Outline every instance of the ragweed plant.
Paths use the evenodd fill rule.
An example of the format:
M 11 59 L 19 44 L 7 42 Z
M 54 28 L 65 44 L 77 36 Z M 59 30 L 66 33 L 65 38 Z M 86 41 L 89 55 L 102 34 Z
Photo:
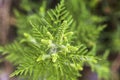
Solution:
M 10 76 L 20 75 L 25 76 L 26 79 L 37 80 L 45 80 L 43 79 L 52 80 L 76 80 L 79 75 L 80 77 L 79 70 L 82 70 L 83 64 L 86 63 L 93 63 L 93 64 L 97 63 L 97 57 L 95 57 L 91 55 L 89 55 L 87 50 L 85 46 L 83 44 L 77 45 L 72 45 L 72 37 L 74 34 L 74 32 L 68 30 L 71 30 L 69 29 L 73 22 L 72 16 L 69 13 L 65 8 L 64 5 L 64 0 L 62 0 L 55 9 L 52 9 L 48 11 L 46 16 L 44 17 L 42 17 L 38 14 L 30 17 L 30 24 L 32 27 L 32 31 L 31 29 L 30 33 L 24 33 L 24 38 L 19 41 L 15 41 L 13 44 L 6 46 L 2 49 L 5 53 L 9 53 L 7 57 L 7 59 L 8 59 L 17 64 L 18 66 L 16 71 Z
M 108 64 L 104 64 L 106 65 L 101 67 L 102 63 L 101 64 L 102 60 L 106 60 L 106 57 L 102 58 L 102 57 L 96 55 L 97 50 L 96 45 L 96 38 L 102 29 L 100 27 L 99 30 L 96 26 L 92 28 L 92 24 L 87 24 L 90 26 L 85 25 L 86 21 L 86 17 L 80 18 L 84 20 L 82 21 L 78 18 L 74 20 L 72 16 L 70 14 L 66 9 L 64 0 L 60 0 L 62 1 L 55 7 L 55 9 L 48 10 L 46 14 L 44 12 L 44 16 L 41 16 L 41 12 L 29 15 L 27 18 L 29 20 L 29 24 L 27 25 L 31 26 L 31 30 L 29 26 L 28 30 L 30 31 L 24 31 L 22 32 L 24 36 L 19 39 L 13 43 L 9 45 L 7 45 L 1 48 L 1 51 L 5 53 L 2 54 L 7 54 L 7 55 L 6 59 L 14 63 L 17 67 L 17 69 L 10 75 L 13 76 L 21 76 L 28 80 L 77 80 L 77 78 L 82 75 L 80 75 L 79 71 L 83 70 L 83 66 L 86 65 L 91 66 L 93 71 L 95 70 L 103 77 L 101 73 L 103 70 L 105 73 L 109 73 L 109 69 L 105 67 L 109 65 Z M 74 26 L 78 30 L 73 29 Z M 92 41 L 94 44 L 90 45 Z M 96 68 L 100 67 L 99 70 Z M 93 32 L 96 28 L 97 30 Z M 80 24 L 78 23 L 79 21 L 80 20 Z M 80 33 L 80 37 L 78 37 L 79 35 Z M 91 48 L 90 50 L 87 48 Z M 83 14 L 80 15 L 83 16 Z M 41 9 L 42 10 L 45 8 Z M 76 27 L 75 25 L 76 22 Z M 83 27 L 84 24 L 85 26 Z

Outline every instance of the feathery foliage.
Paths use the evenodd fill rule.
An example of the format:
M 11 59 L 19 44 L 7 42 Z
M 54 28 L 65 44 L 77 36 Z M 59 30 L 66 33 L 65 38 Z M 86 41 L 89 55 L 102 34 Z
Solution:
M 73 34 L 72 30 L 70 33 L 69 28 L 73 21 L 72 17 L 65 9 L 64 4 L 64 0 L 62 0 L 54 10 L 52 9 L 50 10 L 46 16 L 47 17 L 42 17 L 38 15 L 33 15 L 35 16 L 30 17 L 30 24 L 32 27 L 32 29 L 30 33 L 24 33 L 24 37 L 25 36 L 22 40 L 15 42 L 14 43 L 3 48 L 3 52 L 4 51 L 11 54 L 8 54 L 7 58 L 14 62 L 14 63 L 18 64 L 17 70 L 10 76 L 21 75 L 22 75 L 33 80 L 45 80 L 43 79 L 52 80 L 76 80 L 79 75 L 80 77 L 79 70 L 82 70 L 84 63 L 88 63 L 94 64 L 97 62 L 97 58 L 91 55 L 86 55 L 89 53 L 88 52 L 85 46 L 81 44 L 76 46 L 70 44 L 72 43 L 71 38 Z M 14 59 L 10 59 L 13 57 L 15 57 Z
M 23 76 L 28 80 L 75 80 L 80 76 L 79 71 L 83 70 L 83 66 L 86 65 L 91 67 L 93 71 L 96 71 L 99 75 L 99 77 L 103 77 L 107 79 L 107 77 L 103 75 L 102 76 L 103 70 L 106 75 L 110 72 L 109 71 L 108 67 L 109 65 L 106 59 L 107 58 L 106 53 L 102 56 L 98 56 L 96 55 L 97 51 L 97 40 L 101 31 L 102 31 L 104 27 L 97 27 L 96 22 L 102 21 L 101 20 L 101 18 L 91 15 L 88 11 L 83 0 L 79 1 L 67 1 L 73 4 L 73 9 L 70 10 L 76 10 L 74 16 L 73 14 L 73 19 L 70 14 L 66 9 L 64 0 L 61 0 L 61 1 L 55 8 L 47 11 L 49 12 L 45 13 L 45 7 L 46 9 L 45 2 L 43 6 L 41 6 L 40 10 L 38 13 L 34 13 L 26 17 L 29 21 L 30 22 L 24 25 L 25 22 L 23 21 L 23 17 L 21 20 L 22 21 L 19 25 L 24 24 L 21 26 L 25 27 L 24 30 L 21 31 L 20 34 L 22 33 L 25 36 L 23 37 L 11 44 L 5 46 L 1 48 L 2 50 L 0 51 L 5 52 L 2 54 L 7 54 L 6 60 L 7 59 L 12 62 L 17 66 L 17 70 L 10 76 L 16 76 L 18 75 Z M 19 18 L 20 17 L 19 13 L 16 12 L 16 16 L 18 14 Z M 82 5 L 81 6 L 81 11 L 78 4 Z M 103 65 L 103 60 L 107 63 Z M 32 26 L 30 27 L 26 27 L 24 26 Z M 90 50 L 86 49 L 90 47 Z M 43 11 L 43 14 L 40 13 Z M 79 12 L 80 9 L 80 14 Z M 29 31 L 24 31 L 27 30 Z M 83 44 L 80 43 L 82 42 Z

